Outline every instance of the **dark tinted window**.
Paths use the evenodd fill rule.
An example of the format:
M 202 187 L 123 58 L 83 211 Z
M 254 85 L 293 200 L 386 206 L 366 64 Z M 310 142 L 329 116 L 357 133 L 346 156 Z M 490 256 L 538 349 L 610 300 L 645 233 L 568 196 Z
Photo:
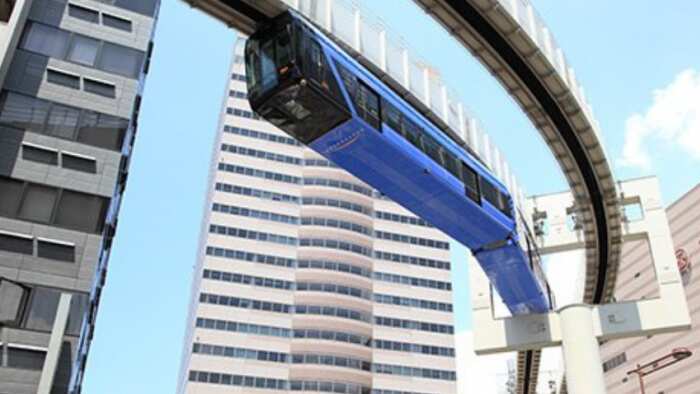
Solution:
M 501 205 L 499 191 L 487 180 L 481 177 L 480 182 L 481 193 L 484 199 L 487 201 L 497 209 L 501 210 Z
M 70 49 L 68 55 L 68 60 L 88 66 L 94 66 L 100 45 L 100 41 L 92 38 L 79 35 L 74 35 L 72 40 Z
M 131 11 L 149 16 L 154 16 L 157 7 L 159 3 L 159 0 L 100 0 L 100 1 L 112 3 L 117 6 L 124 8 Z
M 79 110 L 74 108 L 57 104 L 54 104 L 51 108 L 46 126 L 46 133 L 57 137 L 71 140 L 75 139 L 75 134 L 80 112 Z
M 0 251 L 4 251 L 29 255 L 33 255 L 33 239 L 31 238 L 2 233 L 0 231 Z
M 132 30 L 132 22 L 128 20 L 124 19 L 118 17 L 103 13 L 102 16 L 102 21 L 103 25 L 129 32 L 133 31 Z
M 65 168 L 90 173 L 96 173 L 96 161 L 93 159 L 86 158 L 65 153 L 62 153 L 62 167 Z
M 57 189 L 37 184 L 28 184 L 26 190 L 19 212 L 18 216 L 22 219 L 44 223 L 50 222 L 57 194 Z
M 113 150 L 121 150 L 125 134 L 128 127 L 128 120 L 94 112 L 88 111 L 83 113 L 79 127 L 77 140 L 86 144 Z
M 52 57 L 60 58 L 64 57 L 68 48 L 70 34 L 68 32 L 46 25 L 35 23 L 30 23 L 26 29 L 22 38 L 21 47 L 24 49 Z
M 37 253 L 38 257 L 67 262 L 75 262 L 75 246 L 47 241 L 39 239 L 37 243 Z
M 4 279 L 0 278 L 0 325 L 15 325 L 19 323 L 23 306 L 23 301 L 25 297 L 27 290 L 18 284 Z M 0 239 L 0 246 L 2 241 Z
M 106 42 L 103 45 L 99 62 L 98 67 L 104 71 L 111 72 L 133 78 L 138 76 L 143 63 L 144 53 L 140 51 Z
M 444 166 L 442 156 L 442 152 L 441 154 L 442 149 L 438 143 L 431 136 L 427 134 L 423 134 L 423 142 L 424 152 L 430 157 L 437 163 L 441 166 Z
M 29 329 L 33 329 L 43 331 L 50 331 L 52 328 L 56 313 L 59 299 L 59 292 L 55 290 L 43 288 L 34 288 L 32 291 L 32 295 L 26 320 L 24 326 Z
M 74 89 L 80 89 L 80 78 L 77 76 L 65 73 L 55 70 L 51 69 L 47 69 L 46 74 L 47 78 L 47 82 L 57 84 Z
M 83 78 L 83 87 L 84 91 L 100 95 L 105 97 L 112 98 L 116 98 L 116 89 L 114 85 L 94 80 L 87 78 Z
M 8 353 L 7 366 L 11 368 L 23 369 L 39 371 L 42 370 L 46 353 L 42 351 L 15 348 L 13 347 L 8 347 Z
M 93 23 L 97 23 L 99 19 L 99 12 L 94 10 L 73 4 L 69 4 L 68 9 L 68 14 L 73 17 L 87 21 Z
M 28 160 L 51 165 L 57 165 L 58 159 L 58 153 L 55 151 L 41 148 L 30 145 L 22 145 L 22 157 L 24 160 Z
M 24 186 L 23 182 L 18 181 L 8 178 L 0 177 L 0 215 L 5 216 L 14 217 L 17 213 L 20 203 Z
M 476 172 L 468 166 L 462 162 L 462 180 L 465 187 L 465 191 L 468 197 L 475 201 L 475 202 L 480 203 L 479 178 Z
M 96 233 L 101 231 L 104 221 L 105 212 L 108 200 L 102 197 L 85 194 L 67 190 L 64 190 L 55 215 L 55 224 L 63 227 L 80 231 Z

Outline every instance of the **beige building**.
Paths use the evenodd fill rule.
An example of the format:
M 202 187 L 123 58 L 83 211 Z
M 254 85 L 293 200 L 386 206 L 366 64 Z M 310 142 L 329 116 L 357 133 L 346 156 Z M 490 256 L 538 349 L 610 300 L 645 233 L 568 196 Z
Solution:
M 198 259 L 195 269 L 179 386 L 179 393 L 268 392 L 318 392 L 384 394 L 456 393 L 449 239 L 445 235 L 251 113 L 247 100 L 243 61 L 239 42 L 234 59 L 213 156 Z
M 640 392 L 640 383 L 637 373 L 627 374 L 641 365 L 652 364 L 645 370 L 659 369 L 655 372 L 643 377 L 646 394 L 693 394 L 700 393 L 700 325 L 700 282 L 693 275 L 693 264 L 700 262 L 700 184 L 667 208 L 667 214 L 676 251 L 676 255 L 683 280 L 686 287 L 686 293 L 693 326 L 692 330 L 678 334 L 671 334 L 612 341 L 606 343 L 600 348 L 608 391 L 611 394 L 635 394 Z M 624 245 L 615 295 L 618 301 L 655 297 L 659 294 L 647 244 L 641 241 Z M 694 353 L 691 357 L 660 369 L 664 365 L 673 359 L 672 351 L 685 348 Z

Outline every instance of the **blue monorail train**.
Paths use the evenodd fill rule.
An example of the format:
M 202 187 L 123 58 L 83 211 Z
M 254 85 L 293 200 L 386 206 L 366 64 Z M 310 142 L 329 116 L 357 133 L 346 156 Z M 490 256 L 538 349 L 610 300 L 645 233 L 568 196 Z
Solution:
M 539 268 L 534 266 L 528 255 L 519 244 L 513 202 L 507 190 L 465 146 L 429 121 L 379 79 L 318 30 L 296 14 L 287 11 L 253 34 L 246 44 L 245 55 L 249 102 L 253 110 L 267 120 L 349 172 L 432 224 L 469 248 L 510 310 L 514 314 L 543 313 L 550 309 L 549 291 Z

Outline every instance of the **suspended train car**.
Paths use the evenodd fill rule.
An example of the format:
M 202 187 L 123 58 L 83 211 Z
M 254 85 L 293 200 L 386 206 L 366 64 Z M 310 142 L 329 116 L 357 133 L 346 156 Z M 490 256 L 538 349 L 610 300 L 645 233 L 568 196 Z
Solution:
M 246 44 L 245 55 L 249 102 L 253 110 L 265 119 L 441 230 L 469 248 L 512 314 L 546 313 L 551 306 L 548 288 L 539 268 L 521 246 L 516 228 L 515 211 L 508 191 L 468 149 L 437 127 L 321 32 L 298 15 L 287 11 L 253 34 Z

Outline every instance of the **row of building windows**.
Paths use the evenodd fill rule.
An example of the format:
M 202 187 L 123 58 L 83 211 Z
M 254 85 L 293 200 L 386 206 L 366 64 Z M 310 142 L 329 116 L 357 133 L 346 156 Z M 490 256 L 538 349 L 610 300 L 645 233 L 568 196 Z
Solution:
M 287 304 L 249 299 L 208 293 L 200 293 L 200 300 L 201 303 L 264 311 L 280 313 L 291 313 L 313 315 L 319 315 L 343 318 L 371 323 L 371 316 L 363 312 L 345 308 L 325 306 L 309 305 L 296 305 L 294 306 Z
M 373 272 L 373 279 L 394 283 L 398 283 L 413 286 L 429 288 L 448 291 L 452 289 L 452 286 L 450 282 L 441 281 L 423 278 L 414 277 L 394 274 L 381 272 Z
M 224 128 L 224 132 L 247 137 L 257 139 L 278 143 L 294 146 L 301 146 L 301 144 L 296 140 L 287 136 L 278 135 L 255 130 L 233 126 L 225 125 Z
M 236 73 L 232 73 L 232 77 L 231 75 L 232 80 L 244 82 L 248 81 L 247 80 L 246 76 L 244 74 Z
M 232 173 L 269 180 L 286 183 L 295 184 L 301 184 L 301 178 L 299 177 L 280 173 L 252 168 L 224 163 L 219 163 L 218 168 L 221 171 Z
M 306 166 L 321 167 L 336 168 L 340 168 L 339 166 L 332 162 L 328 160 L 324 159 L 305 159 L 304 161 L 304 165 Z
M 331 239 L 303 238 L 299 239 L 299 246 L 306 247 L 314 247 L 343 250 L 369 257 L 372 255 L 370 248 L 356 244 L 348 242 Z
M 352 383 L 324 381 L 289 380 L 284 380 L 260 377 L 227 374 L 214 372 L 191 370 L 189 373 L 189 381 L 194 382 L 232 386 L 247 387 L 259 389 L 293 391 L 316 392 L 343 394 L 419 394 L 417 393 L 376 393 L 368 387 Z
M 295 165 L 301 165 L 301 159 L 291 156 L 255 149 L 235 145 L 225 144 L 225 143 L 221 145 L 221 150 L 230 153 L 262 159 Z
M 351 222 L 341 220 L 316 217 L 303 217 L 301 220 L 301 226 L 318 226 L 342 229 L 366 235 L 368 236 L 372 236 L 372 231 L 370 228 Z
M 447 270 L 451 270 L 451 265 L 449 261 L 444 261 L 425 258 L 380 251 L 375 250 L 374 255 L 375 259 L 419 266 Z
M 241 109 L 237 108 L 228 107 L 226 110 L 227 114 L 245 118 L 259 120 L 261 119 L 257 114 L 251 111 Z
M 414 320 L 402 319 L 387 317 L 375 316 L 374 319 L 376 325 L 405 329 L 423 331 L 444 334 L 454 334 L 454 329 L 452 325 L 448 325 L 418 321 Z
M 286 353 L 277 352 L 234 347 L 207 344 L 194 342 L 192 352 L 196 354 L 200 354 L 218 356 L 232 358 L 236 358 L 270 362 L 287 363 L 289 360 L 289 355 Z
M 358 204 L 346 201 L 341 200 L 324 198 L 320 197 L 302 197 L 302 204 L 306 206 L 325 206 L 337 208 L 352 211 L 366 215 L 371 216 L 372 212 L 371 208 Z
M 375 211 L 375 217 L 379 219 L 384 220 L 420 226 L 431 228 L 433 228 L 433 226 L 423 219 L 418 217 L 398 214 L 388 212 L 380 211 Z
M 331 293 L 345 295 L 358 298 L 367 299 L 367 300 L 371 299 L 371 292 L 366 290 L 344 285 L 329 283 L 307 282 L 296 282 L 296 291 L 310 291 Z
M 446 303 L 421 299 L 420 299 L 383 294 L 378 294 L 374 293 L 374 301 L 379 303 L 402 306 L 447 312 L 453 312 L 453 307 L 451 303 Z
M 373 348 L 379 349 L 404 352 L 438 356 L 455 357 L 455 349 L 453 348 L 419 344 L 376 339 L 373 342 Z
M 117 44 L 97 39 L 37 22 L 28 22 L 25 28 L 19 48 L 28 51 L 93 68 L 110 73 L 136 79 L 140 75 L 145 57 L 145 52 Z
M 287 328 L 239 322 L 205 318 L 196 318 L 196 327 L 209 329 L 213 329 L 221 331 L 238 332 L 248 334 L 289 338 L 291 335 L 292 329 Z
M 285 380 L 262 377 L 239 375 L 234 375 L 222 373 L 199 371 L 191 370 L 189 373 L 189 381 L 194 382 L 226 385 L 231 386 L 246 387 L 259 389 L 278 390 L 288 390 L 289 382 Z
M 321 260 L 309 260 L 301 259 L 297 261 L 296 268 L 303 269 L 321 269 L 341 272 L 348 273 L 369 278 L 371 277 L 371 270 L 351 264 L 340 262 Z
M 128 32 L 132 32 L 132 21 L 104 12 L 101 12 L 93 9 L 70 3 L 68 6 L 68 12 L 69 16 L 88 22 L 113 28 Z
M 203 278 L 213 280 L 235 283 L 254 286 L 288 290 L 293 290 L 295 287 L 294 282 L 285 280 L 262 277 L 254 276 L 243 274 L 226 272 L 207 269 L 203 269 Z
M 371 297 L 371 293 L 365 290 L 349 286 L 330 283 L 304 282 L 294 282 L 285 280 L 255 276 L 207 269 L 203 269 L 203 278 L 213 280 L 262 287 L 272 288 L 284 290 L 311 291 L 332 293 L 350 296 L 369 300 Z
M 290 258 L 250 252 L 211 246 L 207 246 L 206 250 L 206 254 L 210 256 L 226 258 L 255 263 L 291 268 L 295 266 L 295 260 Z
M 311 185 L 316 186 L 320 186 L 336 188 L 347 190 L 355 192 L 362 194 L 366 196 L 371 196 L 371 189 L 363 186 L 348 182 L 332 179 L 324 178 L 308 177 L 303 180 L 304 185 L 310 186 Z
M 375 237 L 381 239 L 404 243 L 440 249 L 449 250 L 449 243 L 441 241 L 419 237 L 411 236 L 389 232 L 379 231 L 375 231 Z
M 246 92 L 233 90 L 229 90 L 229 97 L 231 97 L 241 99 L 247 99 L 248 97 Z
M 293 329 L 239 322 L 204 318 L 197 318 L 196 327 L 224 331 L 284 338 L 305 339 L 333 341 L 353 344 L 377 349 L 446 357 L 455 357 L 455 352 L 454 348 L 436 346 L 432 345 L 378 339 L 374 339 L 361 335 L 339 331 L 318 329 Z M 222 353 L 220 350 L 208 350 L 208 354 Z
M 378 373 L 423 378 L 441 380 L 456 381 L 456 372 L 454 371 L 442 370 L 426 368 L 421 368 L 397 365 L 375 363 L 372 367 L 373 372 Z
M 109 115 L 65 105 L 42 99 L 8 91 L 4 91 L 0 97 L 0 124 L 22 130 L 26 130 L 105 149 L 116 151 L 121 151 L 130 120 Z
M 206 293 L 200 293 L 200 302 L 203 303 L 247 309 L 281 313 L 290 313 L 293 309 L 292 305 L 287 304 L 257 300 Z
M 298 245 L 298 240 L 294 237 L 287 236 L 270 233 L 256 231 L 212 224 L 209 226 L 209 233 L 254 240 L 259 240 L 257 241 L 276 243 L 286 245 Z
M 299 197 L 287 194 L 273 192 L 225 183 L 217 182 L 215 185 L 215 190 L 222 192 L 247 196 L 268 200 L 283 202 L 293 204 L 299 204 L 301 200 Z
M 286 215 L 272 212 L 253 209 L 217 203 L 213 203 L 212 210 L 216 212 L 224 213 L 234 215 L 254 218 L 264 220 L 282 223 L 292 224 L 294 225 L 299 224 L 299 218 L 294 216 Z
M 304 364 L 323 365 L 347 368 L 371 372 L 372 365 L 370 361 L 359 359 L 352 357 L 332 355 L 307 353 L 308 354 L 292 354 L 292 364 Z

